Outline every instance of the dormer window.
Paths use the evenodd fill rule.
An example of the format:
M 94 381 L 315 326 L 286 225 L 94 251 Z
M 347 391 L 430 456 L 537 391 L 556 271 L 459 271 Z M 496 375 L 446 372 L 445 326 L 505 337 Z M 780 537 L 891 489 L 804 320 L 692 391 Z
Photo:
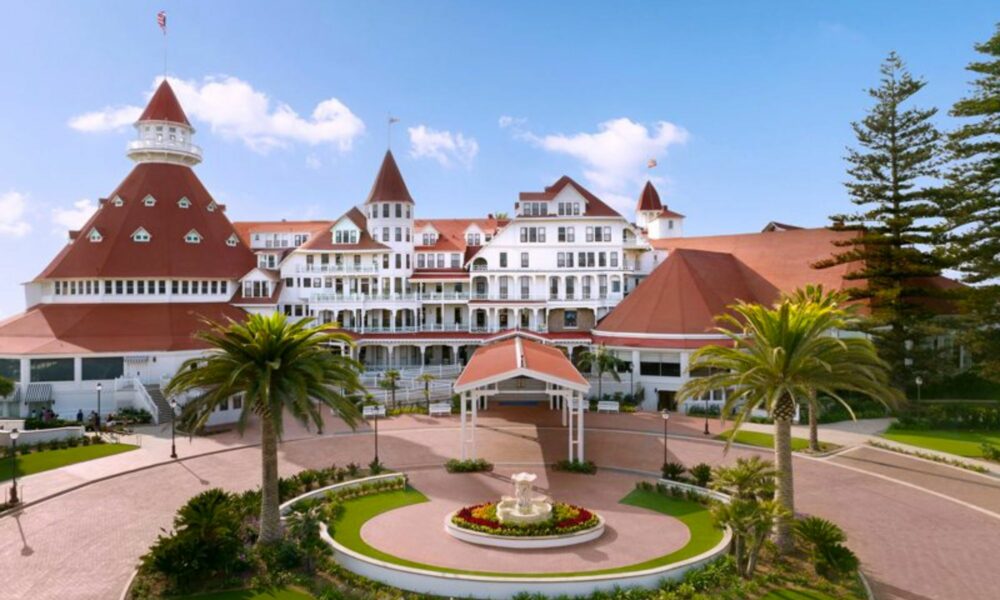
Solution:
M 190 208 L 191 204 L 191 201 L 186 197 L 182 197 L 178 202 L 178 206 L 181 208 L 186 209 Z
M 226 245 L 230 247 L 236 247 L 238 243 L 238 238 L 236 234 L 231 234 L 227 240 L 226 241 Z
M 88 240 L 93 243 L 98 243 L 102 241 L 103 237 L 96 228 L 92 228 L 88 235 Z
M 144 228 L 140 227 L 132 233 L 131 237 L 134 242 L 147 243 L 151 241 L 151 235 Z
M 112 205 L 116 207 L 121 207 L 124 205 L 124 201 L 118 196 L 116 195 L 112 200 Z
M 213 212 L 217 209 L 217 204 L 213 201 L 208 204 L 207 209 L 209 212 Z
M 203 238 L 196 230 L 192 229 L 185 236 L 185 242 L 191 244 L 197 244 L 201 242 Z
M 147 195 L 144 199 L 143 201 L 143 205 L 147 207 L 151 207 L 155 206 L 156 202 L 155 198 L 151 195 Z

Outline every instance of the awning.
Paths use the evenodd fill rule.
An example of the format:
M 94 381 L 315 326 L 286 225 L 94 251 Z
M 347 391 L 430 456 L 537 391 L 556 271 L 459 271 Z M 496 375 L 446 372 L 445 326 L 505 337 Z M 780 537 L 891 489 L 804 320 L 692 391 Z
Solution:
M 47 383 L 29 383 L 25 392 L 25 404 L 40 403 L 52 403 L 52 385 Z
M 124 363 L 146 363 L 151 361 L 151 357 L 147 355 L 128 355 L 124 357 Z
M 454 392 L 458 393 L 490 385 L 520 376 L 524 376 L 586 394 L 591 386 L 560 349 L 517 335 L 509 339 L 483 346 L 477 349 L 454 385 Z

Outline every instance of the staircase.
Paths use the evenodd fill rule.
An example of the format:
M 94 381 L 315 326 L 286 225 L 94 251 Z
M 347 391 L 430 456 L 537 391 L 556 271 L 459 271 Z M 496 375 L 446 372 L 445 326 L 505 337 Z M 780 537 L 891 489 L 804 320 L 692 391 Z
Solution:
M 158 414 L 154 415 L 156 423 L 169 423 L 173 416 L 173 412 L 159 385 L 150 385 L 144 385 L 146 391 L 156 408 Z

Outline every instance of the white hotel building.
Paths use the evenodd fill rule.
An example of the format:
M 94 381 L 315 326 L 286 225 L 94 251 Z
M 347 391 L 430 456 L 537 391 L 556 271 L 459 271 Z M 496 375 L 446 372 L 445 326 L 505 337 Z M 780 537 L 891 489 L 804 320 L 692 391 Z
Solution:
M 808 266 L 833 252 L 832 241 L 850 233 L 777 227 L 741 236 L 682 238 L 684 217 L 663 207 L 654 186 L 647 182 L 631 221 L 567 176 L 538 192 L 521 192 L 510 214 L 464 219 L 423 219 L 391 153 L 387 152 L 368 196 L 333 220 L 232 222 L 193 173 L 202 156 L 192 139 L 195 133 L 167 82 L 163 83 L 136 124 L 138 138 L 129 144 L 128 156 L 137 164 L 38 277 L 25 285 L 27 311 L 0 323 L 0 373 L 18 382 L 16 394 L 0 402 L 0 415 L 14 416 L 48 405 L 65 418 L 95 409 L 98 382 L 104 391 L 103 413 L 128 404 L 163 408 L 156 388 L 173 374 L 180 362 L 205 350 L 191 335 L 201 326 L 198 318 L 238 319 L 247 312 L 278 312 L 340 324 L 357 342 L 352 351 L 371 370 L 465 363 L 477 347 L 518 333 L 558 347 L 570 354 L 604 343 L 633 367 L 622 380 L 645 390 L 645 409 L 668 403 L 686 376 L 687 355 L 699 346 L 720 341 L 711 331 L 711 318 L 736 299 L 771 301 L 780 293 L 810 282 L 841 288 L 846 267 L 817 271 Z

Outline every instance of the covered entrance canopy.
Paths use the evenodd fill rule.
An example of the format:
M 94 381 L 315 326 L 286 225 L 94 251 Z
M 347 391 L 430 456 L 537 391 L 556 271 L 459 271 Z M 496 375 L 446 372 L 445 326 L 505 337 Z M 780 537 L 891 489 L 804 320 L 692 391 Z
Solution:
M 583 415 L 589 384 L 565 355 L 556 348 L 515 334 L 512 338 L 480 347 L 476 350 L 454 385 L 454 392 L 460 396 L 461 440 L 461 459 L 476 458 L 475 431 L 478 410 L 486 405 L 490 397 L 501 395 L 520 395 L 526 398 L 548 399 L 550 408 L 562 409 L 563 425 L 568 427 L 568 460 L 584 460 L 584 430 Z M 537 385 L 523 385 L 524 380 L 532 380 Z

